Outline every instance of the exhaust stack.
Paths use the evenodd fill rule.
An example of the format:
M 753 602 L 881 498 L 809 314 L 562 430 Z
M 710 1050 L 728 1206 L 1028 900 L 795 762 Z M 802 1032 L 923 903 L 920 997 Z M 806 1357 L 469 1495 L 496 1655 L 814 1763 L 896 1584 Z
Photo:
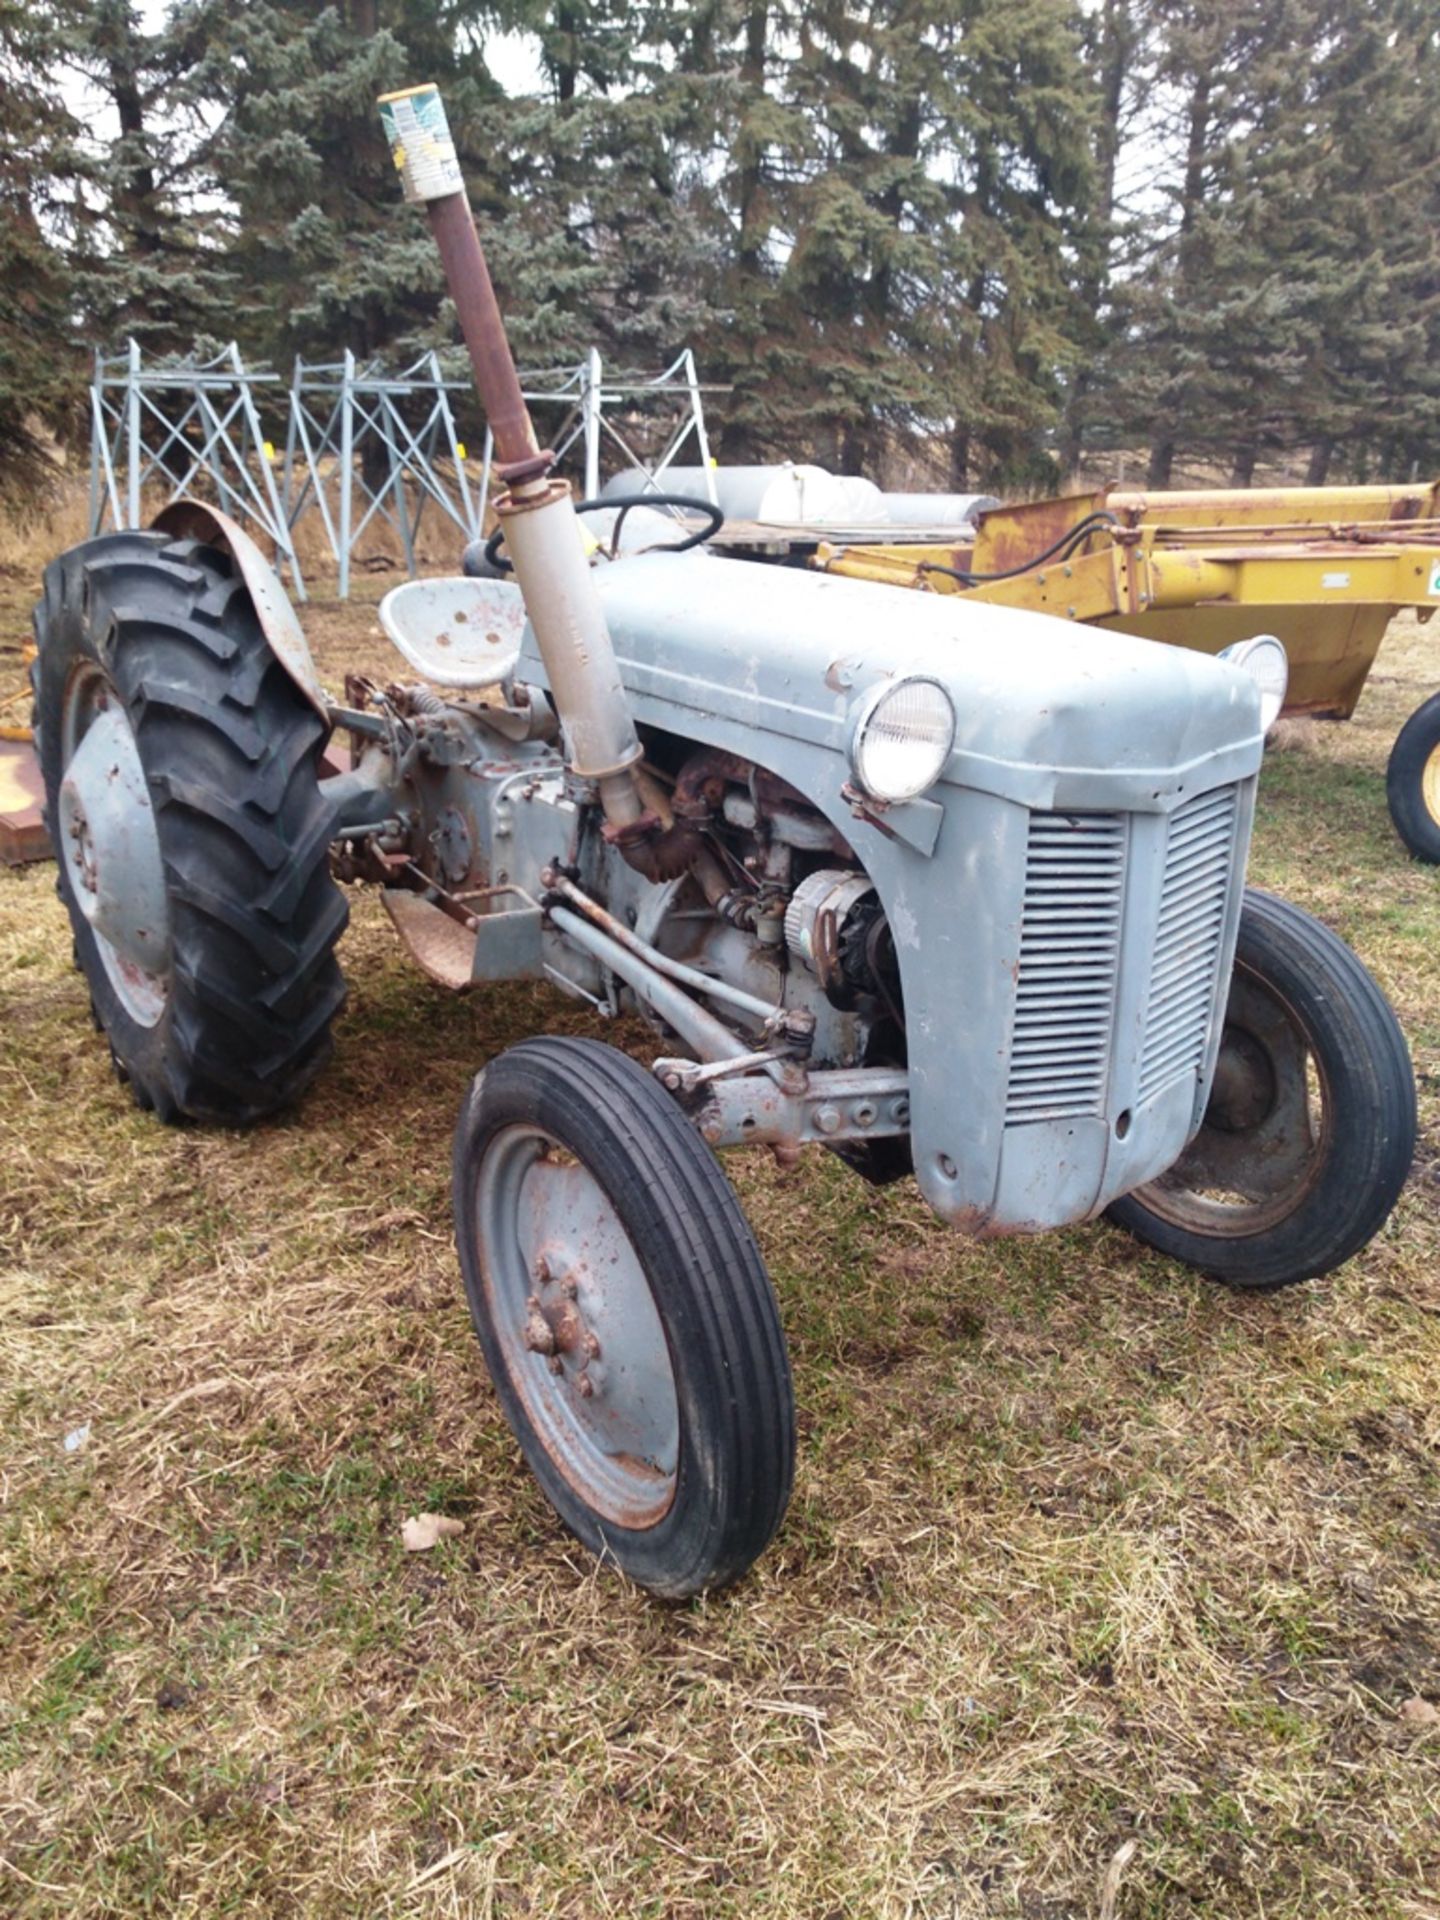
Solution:
M 642 754 L 567 485 L 550 477 L 554 454 L 538 445 L 476 229 L 438 88 L 427 85 L 385 95 L 377 103 L 407 201 L 424 205 L 440 253 L 493 439 L 503 491 L 495 504 L 566 736 L 573 772 L 596 781 L 610 836 L 626 851 L 661 825 L 646 808 L 631 770 Z

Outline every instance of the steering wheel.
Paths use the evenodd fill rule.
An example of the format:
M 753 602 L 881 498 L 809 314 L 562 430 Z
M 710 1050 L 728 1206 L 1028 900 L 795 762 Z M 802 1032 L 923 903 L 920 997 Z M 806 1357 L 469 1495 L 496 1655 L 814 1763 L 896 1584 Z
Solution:
M 577 514 L 607 509 L 619 509 L 609 548 L 609 558 L 616 558 L 621 530 L 629 511 L 638 506 L 669 506 L 697 512 L 705 515 L 709 524 L 677 541 L 660 543 L 650 551 L 685 552 L 716 536 L 725 523 L 724 513 L 708 500 L 675 494 L 648 492 L 621 499 L 600 497 L 580 501 L 574 506 Z M 504 522 L 495 528 L 484 545 L 484 560 L 491 567 L 503 573 L 513 572 L 513 563 L 499 551 L 504 543 Z

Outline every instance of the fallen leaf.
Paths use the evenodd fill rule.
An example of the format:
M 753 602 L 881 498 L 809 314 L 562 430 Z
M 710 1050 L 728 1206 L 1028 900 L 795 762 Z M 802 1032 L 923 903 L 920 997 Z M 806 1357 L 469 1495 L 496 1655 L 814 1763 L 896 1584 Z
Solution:
M 1440 1708 L 1422 1697 L 1416 1696 L 1406 1699 L 1399 1707 L 1399 1718 L 1414 1724 L 1425 1725 L 1440 1724 Z
M 440 1539 L 457 1535 L 464 1531 L 464 1522 L 456 1518 L 428 1513 L 423 1513 L 404 1520 L 402 1524 L 402 1541 L 406 1552 L 421 1552 L 431 1550 Z

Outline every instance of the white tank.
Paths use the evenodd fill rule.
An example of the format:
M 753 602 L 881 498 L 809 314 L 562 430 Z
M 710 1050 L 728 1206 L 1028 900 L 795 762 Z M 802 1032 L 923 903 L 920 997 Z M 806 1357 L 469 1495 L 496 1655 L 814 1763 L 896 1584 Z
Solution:
M 887 493 L 863 476 L 833 474 L 812 463 L 789 463 L 711 468 L 708 477 L 714 486 L 715 501 L 729 519 L 777 525 L 823 526 L 829 528 L 896 526 L 941 528 L 969 524 L 978 513 L 1000 504 L 993 496 L 949 494 Z M 707 471 L 697 466 L 669 468 L 655 483 L 662 491 L 708 500 Z M 641 494 L 646 490 L 644 476 L 633 470 L 612 476 L 601 489 L 607 500 Z
M 887 524 L 910 527 L 939 528 L 971 524 L 983 513 L 1000 505 L 1000 501 L 996 496 L 949 493 L 919 493 L 887 492 L 882 495 L 885 510 L 883 516 Z
M 874 525 L 883 520 L 880 491 L 872 482 L 856 477 L 836 477 L 817 465 L 800 463 L 711 468 L 717 504 L 728 518 L 777 525 Z M 664 491 L 701 499 L 709 497 L 705 470 L 699 467 L 672 467 L 659 477 L 656 485 Z M 643 493 L 644 478 L 634 471 L 613 476 L 601 490 L 606 499 Z

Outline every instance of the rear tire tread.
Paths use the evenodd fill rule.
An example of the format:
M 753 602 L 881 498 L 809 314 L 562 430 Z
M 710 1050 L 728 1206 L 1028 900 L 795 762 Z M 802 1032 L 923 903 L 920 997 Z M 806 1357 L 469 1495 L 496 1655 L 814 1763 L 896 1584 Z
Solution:
M 52 819 L 60 780 L 58 727 L 66 673 L 82 655 L 101 664 L 126 708 L 151 788 L 172 916 L 173 965 L 169 1006 L 154 1031 L 133 1026 L 112 992 L 88 926 L 71 900 L 62 862 L 60 885 L 111 1044 L 138 1100 L 169 1120 L 183 1116 L 232 1124 L 251 1122 L 297 1096 L 329 1057 L 329 1026 L 345 995 L 333 949 L 349 915 L 328 868 L 332 812 L 317 784 L 326 725 L 271 652 L 249 594 L 227 554 L 200 542 L 124 532 L 90 541 L 50 564 L 35 614 L 37 741 Z

